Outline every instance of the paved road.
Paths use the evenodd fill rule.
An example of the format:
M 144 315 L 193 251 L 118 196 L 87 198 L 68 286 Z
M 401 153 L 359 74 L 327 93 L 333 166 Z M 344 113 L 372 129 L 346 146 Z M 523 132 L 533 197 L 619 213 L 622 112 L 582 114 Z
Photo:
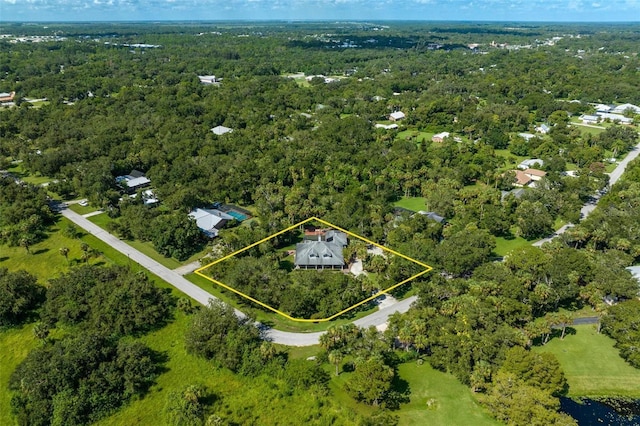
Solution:
M 109 245 L 113 248 L 158 276 L 174 287 L 203 305 L 207 305 L 210 300 L 220 300 L 184 278 L 177 272 L 169 269 L 125 243 L 85 218 L 69 209 L 63 208 L 61 214 L 83 229 Z M 276 343 L 292 346 L 310 346 L 318 343 L 322 332 L 310 333 L 298 333 L 281 331 L 264 327 L 258 324 L 263 330 L 267 338 Z M 416 297 L 414 296 L 380 310 L 353 322 L 360 327 L 378 326 L 385 323 L 390 315 L 396 312 L 406 312 Z M 244 313 L 235 309 L 236 315 L 241 318 L 245 317 Z
M 626 155 L 624 159 L 620 161 L 616 167 L 609 175 L 609 187 L 613 186 L 621 177 L 629 163 L 640 155 L 640 143 L 632 148 L 630 152 Z M 594 211 L 600 198 L 600 194 L 595 194 L 591 200 L 583 205 L 581 209 L 581 216 L 584 220 L 590 213 Z M 574 224 L 569 223 L 557 230 L 554 235 L 535 242 L 532 244 L 535 246 L 540 246 L 567 231 L 567 229 L 574 227 Z

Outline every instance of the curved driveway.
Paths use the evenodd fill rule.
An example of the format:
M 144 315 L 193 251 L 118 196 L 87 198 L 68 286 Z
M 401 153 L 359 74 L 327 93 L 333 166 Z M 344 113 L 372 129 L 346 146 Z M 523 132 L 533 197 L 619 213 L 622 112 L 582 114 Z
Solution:
M 177 289 L 203 305 L 207 305 L 210 300 L 219 300 L 214 296 L 186 279 L 177 272 L 166 267 L 135 249 L 108 232 L 91 222 L 79 214 L 67 209 L 62 209 L 61 214 L 81 228 L 109 245 L 113 248 L 158 276 Z M 308 346 L 317 344 L 323 332 L 309 333 L 303 333 L 287 332 L 269 328 L 262 329 L 267 337 L 275 343 L 292 346 Z M 396 312 L 406 312 L 417 297 L 413 296 L 359 319 L 353 322 L 360 327 L 378 326 L 385 323 L 390 315 Z M 242 318 L 246 315 L 235 308 L 236 315 Z

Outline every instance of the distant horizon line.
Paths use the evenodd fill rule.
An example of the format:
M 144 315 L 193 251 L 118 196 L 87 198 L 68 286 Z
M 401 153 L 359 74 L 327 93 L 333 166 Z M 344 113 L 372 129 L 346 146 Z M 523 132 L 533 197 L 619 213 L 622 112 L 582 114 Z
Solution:
M 109 23 L 127 23 L 131 24 L 140 23 L 213 23 L 267 22 L 289 23 L 369 23 L 371 24 L 393 22 L 422 23 L 433 23 L 437 22 L 456 23 L 475 23 L 498 24 L 512 23 L 531 24 L 613 24 L 640 25 L 640 21 L 630 21 L 610 20 L 595 21 L 587 20 L 583 21 L 561 20 L 480 20 L 465 19 L 463 20 L 453 19 L 435 19 L 431 20 L 419 19 L 364 19 L 360 20 L 354 19 L 334 19 L 330 18 L 324 19 L 262 19 L 254 18 L 252 19 L 225 19 L 177 20 L 167 19 L 111 20 L 14 20 L 0 20 L 0 25 L 5 24 L 86 24 Z

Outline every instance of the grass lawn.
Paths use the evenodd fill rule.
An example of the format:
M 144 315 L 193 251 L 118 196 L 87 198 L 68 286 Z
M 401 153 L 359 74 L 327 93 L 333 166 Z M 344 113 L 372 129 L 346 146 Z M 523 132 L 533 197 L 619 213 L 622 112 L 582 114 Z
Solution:
M 431 132 L 426 132 L 413 129 L 410 129 L 401 131 L 397 135 L 397 139 L 401 139 L 406 140 L 412 139 L 416 142 L 422 142 L 426 140 L 430 141 L 435 134 Z
M 567 335 L 563 341 L 556 337 L 544 346 L 534 348 L 535 351 L 544 352 L 550 352 L 556 355 L 566 375 L 569 385 L 569 396 L 575 397 L 582 396 L 626 396 L 636 398 L 640 397 L 640 370 L 634 368 L 625 362 L 619 355 L 618 350 L 613 347 L 614 340 L 603 334 L 596 333 L 593 325 L 582 325 L 573 327 L 577 332 L 573 335 Z
M 9 379 L 12 373 L 20 362 L 24 360 L 30 350 L 36 347 L 39 344 L 33 335 L 33 324 L 28 324 L 23 326 L 0 331 L 0 347 L 4 349 L 0 351 L 0 424 L 5 425 L 12 425 L 16 423 L 11 415 L 10 400 L 10 394 L 8 390 Z
M 597 128 L 588 126 L 581 123 L 575 122 L 570 123 L 581 131 L 583 135 L 588 134 L 590 134 L 594 136 L 598 135 L 606 130 L 607 129 L 601 128 Z M 602 127 L 599 123 L 597 126 Z
M 83 215 L 94 212 L 100 209 L 90 204 L 86 206 L 82 206 L 77 203 L 73 203 L 75 204 L 69 204 L 68 208 L 78 214 Z
M 505 166 L 500 170 L 512 170 L 516 169 L 519 164 L 523 161 L 532 157 L 518 156 L 513 154 L 507 149 L 496 149 L 495 154 L 505 159 Z
M 426 198 L 422 197 L 403 197 L 403 198 L 395 202 L 394 205 L 400 207 L 415 211 L 426 210 Z
M 39 174 L 32 174 L 23 168 L 22 163 L 18 163 L 8 168 L 8 171 L 16 177 L 22 180 L 27 183 L 35 185 L 40 185 L 47 182 L 50 182 L 53 178 L 42 176 Z
M 86 238 L 74 239 L 64 236 L 60 229 L 71 223 L 62 217 L 58 223 L 50 228 L 47 238 L 43 241 L 32 245 L 28 254 L 24 247 L 10 247 L 6 245 L 0 245 L 0 267 L 5 267 L 11 271 L 23 269 L 36 276 L 42 284 L 50 278 L 55 277 L 68 270 L 70 266 L 82 263 L 82 255 L 81 244 Z M 68 260 L 58 251 L 62 247 L 69 247 Z M 100 263 L 105 261 L 100 257 L 89 259 L 90 264 Z M 94 245 L 86 241 L 90 246 L 94 247 Z
M 489 425 L 499 425 L 479 404 L 475 399 L 470 389 L 462 384 L 452 375 L 434 370 L 426 361 L 422 366 L 414 362 L 400 365 L 399 370 L 399 376 L 407 382 L 410 390 L 410 403 L 401 405 L 400 411 L 395 412 L 400 418 L 400 425 L 472 425 L 476 426 Z M 433 401 L 431 406 L 426 406 L 429 400 Z
M 532 244 L 532 241 L 529 241 L 521 237 L 514 237 L 510 238 L 500 237 L 496 237 L 495 240 L 496 242 L 496 246 L 493 252 L 499 256 L 505 256 L 514 249 L 530 245 Z

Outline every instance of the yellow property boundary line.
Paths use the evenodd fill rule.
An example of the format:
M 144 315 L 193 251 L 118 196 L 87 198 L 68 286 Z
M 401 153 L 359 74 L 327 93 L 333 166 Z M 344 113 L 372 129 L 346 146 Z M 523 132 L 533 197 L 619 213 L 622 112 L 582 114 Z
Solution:
M 194 273 L 214 283 L 278 314 L 292 321 L 312 323 L 327 322 L 332 320 L 398 287 L 423 275 L 434 268 L 426 264 L 383 246 L 351 232 L 316 217 L 311 217 L 282 230 L 208 264 L 199 268 Z M 380 248 L 385 251 L 393 254 L 421 266 L 426 269 L 402 281 L 363 300 L 327 318 L 317 319 L 307 319 L 295 318 L 242 292 L 208 276 L 203 273 L 205 269 L 222 262 L 273 238 L 303 225 L 311 221 L 315 221 L 332 228 L 343 232 L 353 237 Z

